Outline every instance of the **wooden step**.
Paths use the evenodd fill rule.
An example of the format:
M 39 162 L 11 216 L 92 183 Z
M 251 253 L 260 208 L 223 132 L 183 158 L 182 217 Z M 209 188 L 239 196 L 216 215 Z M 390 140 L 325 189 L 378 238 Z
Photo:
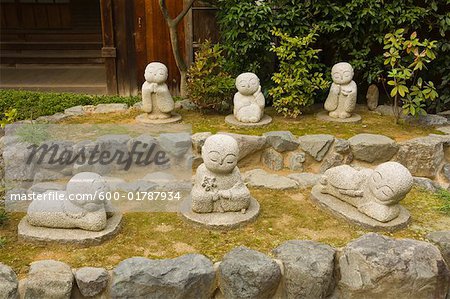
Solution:
M 104 59 L 101 56 L 101 50 L 71 50 L 57 51 L 45 50 L 27 51 L 29 50 L 19 51 L 6 50 L 0 52 L 0 64 L 29 64 L 27 63 L 55 64 L 65 63 L 72 64 L 100 64 L 104 63 Z
M 76 42 L 78 41 L 70 42 L 32 42 L 10 41 L 2 42 L 0 44 L 0 50 L 52 50 L 99 50 L 103 47 L 101 42 Z

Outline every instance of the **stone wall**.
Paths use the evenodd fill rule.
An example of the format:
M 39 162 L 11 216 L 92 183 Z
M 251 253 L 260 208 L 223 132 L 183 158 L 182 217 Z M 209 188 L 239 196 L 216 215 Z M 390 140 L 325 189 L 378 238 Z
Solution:
M 109 272 L 104 269 L 87 267 L 78 269 L 71 269 L 69 265 L 53 260 L 39 261 L 32 263 L 26 277 L 19 282 L 15 273 L 7 266 L 0 263 L 0 293 L 3 298 L 34 298 L 163 298 L 253 298 L 257 299 L 270 298 L 359 298 L 383 299 L 420 298 L 448 299 L 450 282 L 449 261 L 450 231 L 431 233 L 429 239 L 437 245 L 428 242 L 406 239 L 394 239 L 372 233 L 367 234 L 349 243 L 346 247 L 339 249 L 313 241 L 297 240 L 287 241 L 273 250 L 270 256 L 245 247 L 237 247 L 226 254 L 221 262 L 214 263 L 201 254 L 190 254 L 172 259 L 155 260 L 139 257 L 124 260 Z

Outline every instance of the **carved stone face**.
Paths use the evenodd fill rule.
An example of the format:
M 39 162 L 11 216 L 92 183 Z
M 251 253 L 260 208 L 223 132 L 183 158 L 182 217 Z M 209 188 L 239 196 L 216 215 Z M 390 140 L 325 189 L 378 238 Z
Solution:
M 236 87 L 238 91 L 242 94 L 246 96 L 252 95 L 256 92 L 258 91 L 260 85 L 260 81 L 258 77 L 253 73 L 243 73 L 238 76 L 236 80 Z
M 396 162 L 389 162 L 379 165 L 368 179 L 368 187 L 370 191 L 375 197 L 376 199 L 385 204 L 395 204 L 402 200 L 411 189 L 413 184 L 413 178 L 409 171 L 402 165 Z
M 217 134 L 207 138 L 204 145 L 202 149 L 202 157 L 206 168 L 212 172 L 224 174 L 225 173 L 231 173 L 236 166 L 238 161 L 239 151 L 238 144 L 234 138 L 228 135 L 221 134 Z
M 341 62 L 334 65 L 332 69 L 332 79 L 334 83 L 341 85 L 347 84 L 351 82 L 353 78 L 354 74 L 354 70 L 350 64 L 345 62 Z
M 168 71 L 167 67 L 163 64 L 158 62 L 153 62 L 149 64 L 148 64 L 145 70 L 145 72 L 144 76 L 146 81 L 150 83 L 155 83 L 159 84 L 163 83 L 167 80 L 168 76 Z
M 109 186 L 104 178 L 98 174 L 89 172 L 83 172 L 77 174 L 71 178 L 67 185 L 66 190 L 72 203 L 77 206 L 84 209 L 89 212 L 93 212 L 104 206 L 104 202 L 98 198 L 101 193 L 106 196 L 105 192 L 109 192 Z M 95 193 L 98 196 L 94 197 Z

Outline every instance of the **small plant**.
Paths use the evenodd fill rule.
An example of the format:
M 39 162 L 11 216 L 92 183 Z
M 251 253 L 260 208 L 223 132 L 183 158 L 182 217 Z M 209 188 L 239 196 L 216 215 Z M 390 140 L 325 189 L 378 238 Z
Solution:
M 30 143 L 35 145 L 39 145 L 48 140 L 50 136 L 49 132 L 48 131 L 48 125 L 38 124 L 31 123 L 33 124 L 28 124 L 21 126 L 17 128 L 16 134 L 19 138 L 21 142 Z
M 8 215 L 4 209 L 5 208 L 0 208 L 0 226 L 3 226 L 8 220 Z
M 283 33 L 279 30 L 273 30 L 272 34 L 276 37 L 280 38 L 280 42 L 279 46 L 273 46 L 270 50 L 277 55 L 279 62 L 279 70 L 272 77 L 275 86 L 269 90 L 269 94 L 273 97 L 273 105 L 277 112 L 281 113 L 285 116 L 296 117 L 302 113 L 302 108 L 306 107 L 314 103 L 314 99 L 318 91 L 328 89 L 330 82 L 323 78 L 322 72 L 319 72 L 320 67 L 318 54 L 321 50 L 310 47 L 316 40 L 316 35 L 315 31 L 310 32 L 306 37 L 292 37 Z
M 439 197 L 443 202 L 441 208 L 440 206 L 440 210 L 450 216 L 450 192 L 444 189 L 442 189 L 437 193 Z
M 17 119 L 18 116 L 17 109 L 11 108 L 5 112 L 4 111 L 3 116 L 1 120 L 0 119 L 0 124 L 1 128 L 5 128 L 6 125 L 14 123 Z
M 235 89 L 235 81 L 233 77 L 222 69 L 226 61 L 222 54 L 223 50 L 219 44 L 212 45 L 210 41 L 207 41 L 200 46 L 200 50 L 196 53 L 195 60 L 188 72 L 188 83 L 187 87 L 190 100 L 202 111 L 212 110 L 222 112 L 230 110 L 233 97 L 233 93 Z
M 6 246 L 7 242 L 7 241 L 6 237 L 0 237 L 0 248 L 4 248 Z
M 435 50 L 437 41 L 430 41 L 426 39 L 422 41 L 419 40 L 416 32 L 413 32 L 407 40 L 404 36 L 405 29 L 399 29 L 392 33 L 386 34 L 384 38 L 385 59 L 384 64 L 389 67 L 387 84 L 392 87 L 391 92 L 386 91 L 393 101 L 394 105 L 394 113 L 397 123 L 400 116 L 399 105 L 401 105 L 404 115 L 410 114 L 414 116 L 427 114 L 424 108 L 427 101 L 434 101 L 438 96 L 434 83 L 431 81 L 425 82 L 419 75 L 420 71 L 427 68 L 427 64 L 436 58 Z

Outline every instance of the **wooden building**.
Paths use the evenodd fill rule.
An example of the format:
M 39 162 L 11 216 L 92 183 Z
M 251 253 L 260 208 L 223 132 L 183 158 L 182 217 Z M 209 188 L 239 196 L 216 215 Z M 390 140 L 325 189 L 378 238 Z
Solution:
M 172 52 L 167 26 L 160 10 L 158 0 L 0 0 L 1 35 L 0 40 L 0 62 L 5 69 L 2 74 L 26 67 L 43 65 L 67 70 L 73 68 L 77 70 L 77 74 L 70 79 L 85 78 L 89 81 L 94 81 L 100 77 L 104 78 L 104 94 L 136 95 L 142 83 L 145 66 L 152 61 L 159 61 L 168 65 L 170 77 L 168 83 L 172 90 L 176 91 L 179 81 L 179 75 Z M 179 41 L 187 61 L 191 63 L 196 43 L 207 38 L 217 40 L 217 28 L 215 22 L 215 10 L 198 1 L 190 11 L 179 28 Z M 174 17 L 183 9 L 185 0 L 166 0 L 169 11 Z M 93 68 L 101 71 L 89 78 L 89 72 Z M 48 74 L 59 74 L 52 70 Z M 90 89 L 86 86 L 85 91 L 89 93 Z M 60 78 L 55 78 L 55 83 Z

